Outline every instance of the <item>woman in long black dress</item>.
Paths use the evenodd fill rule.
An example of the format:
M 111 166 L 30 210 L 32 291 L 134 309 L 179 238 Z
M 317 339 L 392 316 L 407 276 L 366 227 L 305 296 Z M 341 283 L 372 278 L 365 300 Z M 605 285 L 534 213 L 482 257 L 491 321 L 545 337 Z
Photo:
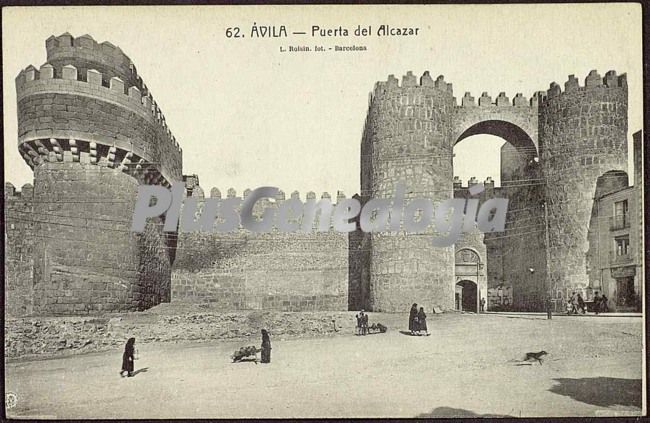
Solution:
M 415 321 L 418 314 L 417 304 L 415 303 L 414 303 L 411 308 L 409 316 L 409 331 L 410 331 L 413 336 L 414 334 L 417 329 Z
M 420 307 L 419 311 L 417 315 L 418 319 L 418 335 L 420 331 L 424 331 L 426 335 L 428 335 L 428 331 L 426 321 L 426 315 L 423 307 Z
M 262 335 L 261 356 L 261 363 L 270 363 L 271 359 L 271 347 L 270 338 L 267 330 L 263 329 L 261 331 Z
M 133 375 L 134 367 L 134 357 L 135 349 L 134 345 L 135 341 L 135 338 L 128 338 L 123 355 L 122 367 L 120 373 L 123 378 L 126 371 L 129 378 Z

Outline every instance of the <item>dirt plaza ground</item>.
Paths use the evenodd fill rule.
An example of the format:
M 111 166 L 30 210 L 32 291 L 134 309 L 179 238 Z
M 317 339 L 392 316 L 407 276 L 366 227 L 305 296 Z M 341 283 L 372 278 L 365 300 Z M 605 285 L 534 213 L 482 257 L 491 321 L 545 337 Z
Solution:
M 42 360 L 6 362 L 6 391 L 15 394 L 18 403 L 7 412 L 10 418 L 186 418 L 281 417 L 415 417 L 560 416 L 619 416 L 640 415 L 642 411 L 642 317 L 556 316 L 550 321 L 539 315 L 445 314 L 430 316 L 428 323 L 431 336 L 415 337 L 403 333 L 407 318 L 405 314 L 370 313 L 370 323 L 381 322 L 390 327 L 387 333 L 362 337 L 347 333 L 331 337 L 282 339 L 271 335 L 273 349 L 271 364 L 231 363 L 230 355 L 237 347 L 261 343 L 257 337 L 238 341 L 217 341 L 205 343 L 151 343 L 138 346 L 140 358 L 136 363 L 137 374 L 131 378 L 120 378 L 121 350 Z M 540 350 L 549 352 L 543 364 L 526 365 L 516 362 L 527 352 Z

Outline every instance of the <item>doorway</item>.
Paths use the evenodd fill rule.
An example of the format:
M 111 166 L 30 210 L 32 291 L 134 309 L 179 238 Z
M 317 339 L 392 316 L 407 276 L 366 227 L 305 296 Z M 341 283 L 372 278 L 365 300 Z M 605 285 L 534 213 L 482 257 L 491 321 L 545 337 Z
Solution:
M 617 278 L 616 281 L 617 288 L 616 305 L 617 309 L 635 309 L 636 301 L 634 287 L 634 277 L 625 277 L 623 278 Z
M 478 312 L 477 286 L 475 282 L 468 280 L 464 280 L 456 283 L 457 303 L 457 308 L 459 311 Z

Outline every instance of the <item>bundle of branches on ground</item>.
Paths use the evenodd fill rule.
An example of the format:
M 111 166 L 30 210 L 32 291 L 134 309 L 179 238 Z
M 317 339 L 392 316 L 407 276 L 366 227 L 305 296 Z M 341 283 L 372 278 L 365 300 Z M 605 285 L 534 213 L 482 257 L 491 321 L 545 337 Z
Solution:
M 256 354 L 262 350 L 254 346 L 245 346 L 247 347 L 242 347 L 233 353 L 232 358 L 233 362 L 237 362 L 242 360 L 243 358 L 248 357 L 252 357 L 256 358 Z
M 368 332 L 371 333 L 384 333 L 387 331 L 387 327 L 380 323 L 375 323 L 377 324 L 372 324 L 372 325 L 368 327 Z

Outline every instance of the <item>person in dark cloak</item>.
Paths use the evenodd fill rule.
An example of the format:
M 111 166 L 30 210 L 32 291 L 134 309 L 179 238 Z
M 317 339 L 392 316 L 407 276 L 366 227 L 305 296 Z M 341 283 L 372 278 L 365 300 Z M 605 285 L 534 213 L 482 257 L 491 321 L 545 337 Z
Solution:
M 598 291 L 596 291 L 594 298 L 594 302 L 593 309 L 596 315 L 600 312 L 601 304 L 601 297 Z
M 422 331 L 424 331 L 427 336 L 428 334 L 428 330 L 426 320 L 426 315 L 423 307 L 420 307 L 419 311 L 417 315 L 418 321 L 418 334 Z
M 125 348 L 123 355 L 122 367 L 120 372 L 120 376 L 124 377 L 124 373 L 127 373 L 128 377 L 132 377 L 134 369 L 135 339 L 134 337 L 128 339 Z
M 415 336 L 415 331 L 417 330 L 416 323 L 415 323 L 417 316 L 418 312 L 417 305 L 415 302 L 410 309 L 409 320 L 409 330 L 413 336 L 414 334 Z
M 261 353 L 261 363 L 271 363 L 271 344 L 269 335 L 266 329 L 262 329 L 261 332 L 262 336 Z
M 604 293 L 601 298 L 601 312 L 606 313 L 604 312 L 609 312 L 608 303 L 608 299 Z
M 578 293 L 577 295 L 578 309 L 583 313 L 581 314 L 586 314 L 586 306 L 583 298 L 582 297 L 580 293 Z

